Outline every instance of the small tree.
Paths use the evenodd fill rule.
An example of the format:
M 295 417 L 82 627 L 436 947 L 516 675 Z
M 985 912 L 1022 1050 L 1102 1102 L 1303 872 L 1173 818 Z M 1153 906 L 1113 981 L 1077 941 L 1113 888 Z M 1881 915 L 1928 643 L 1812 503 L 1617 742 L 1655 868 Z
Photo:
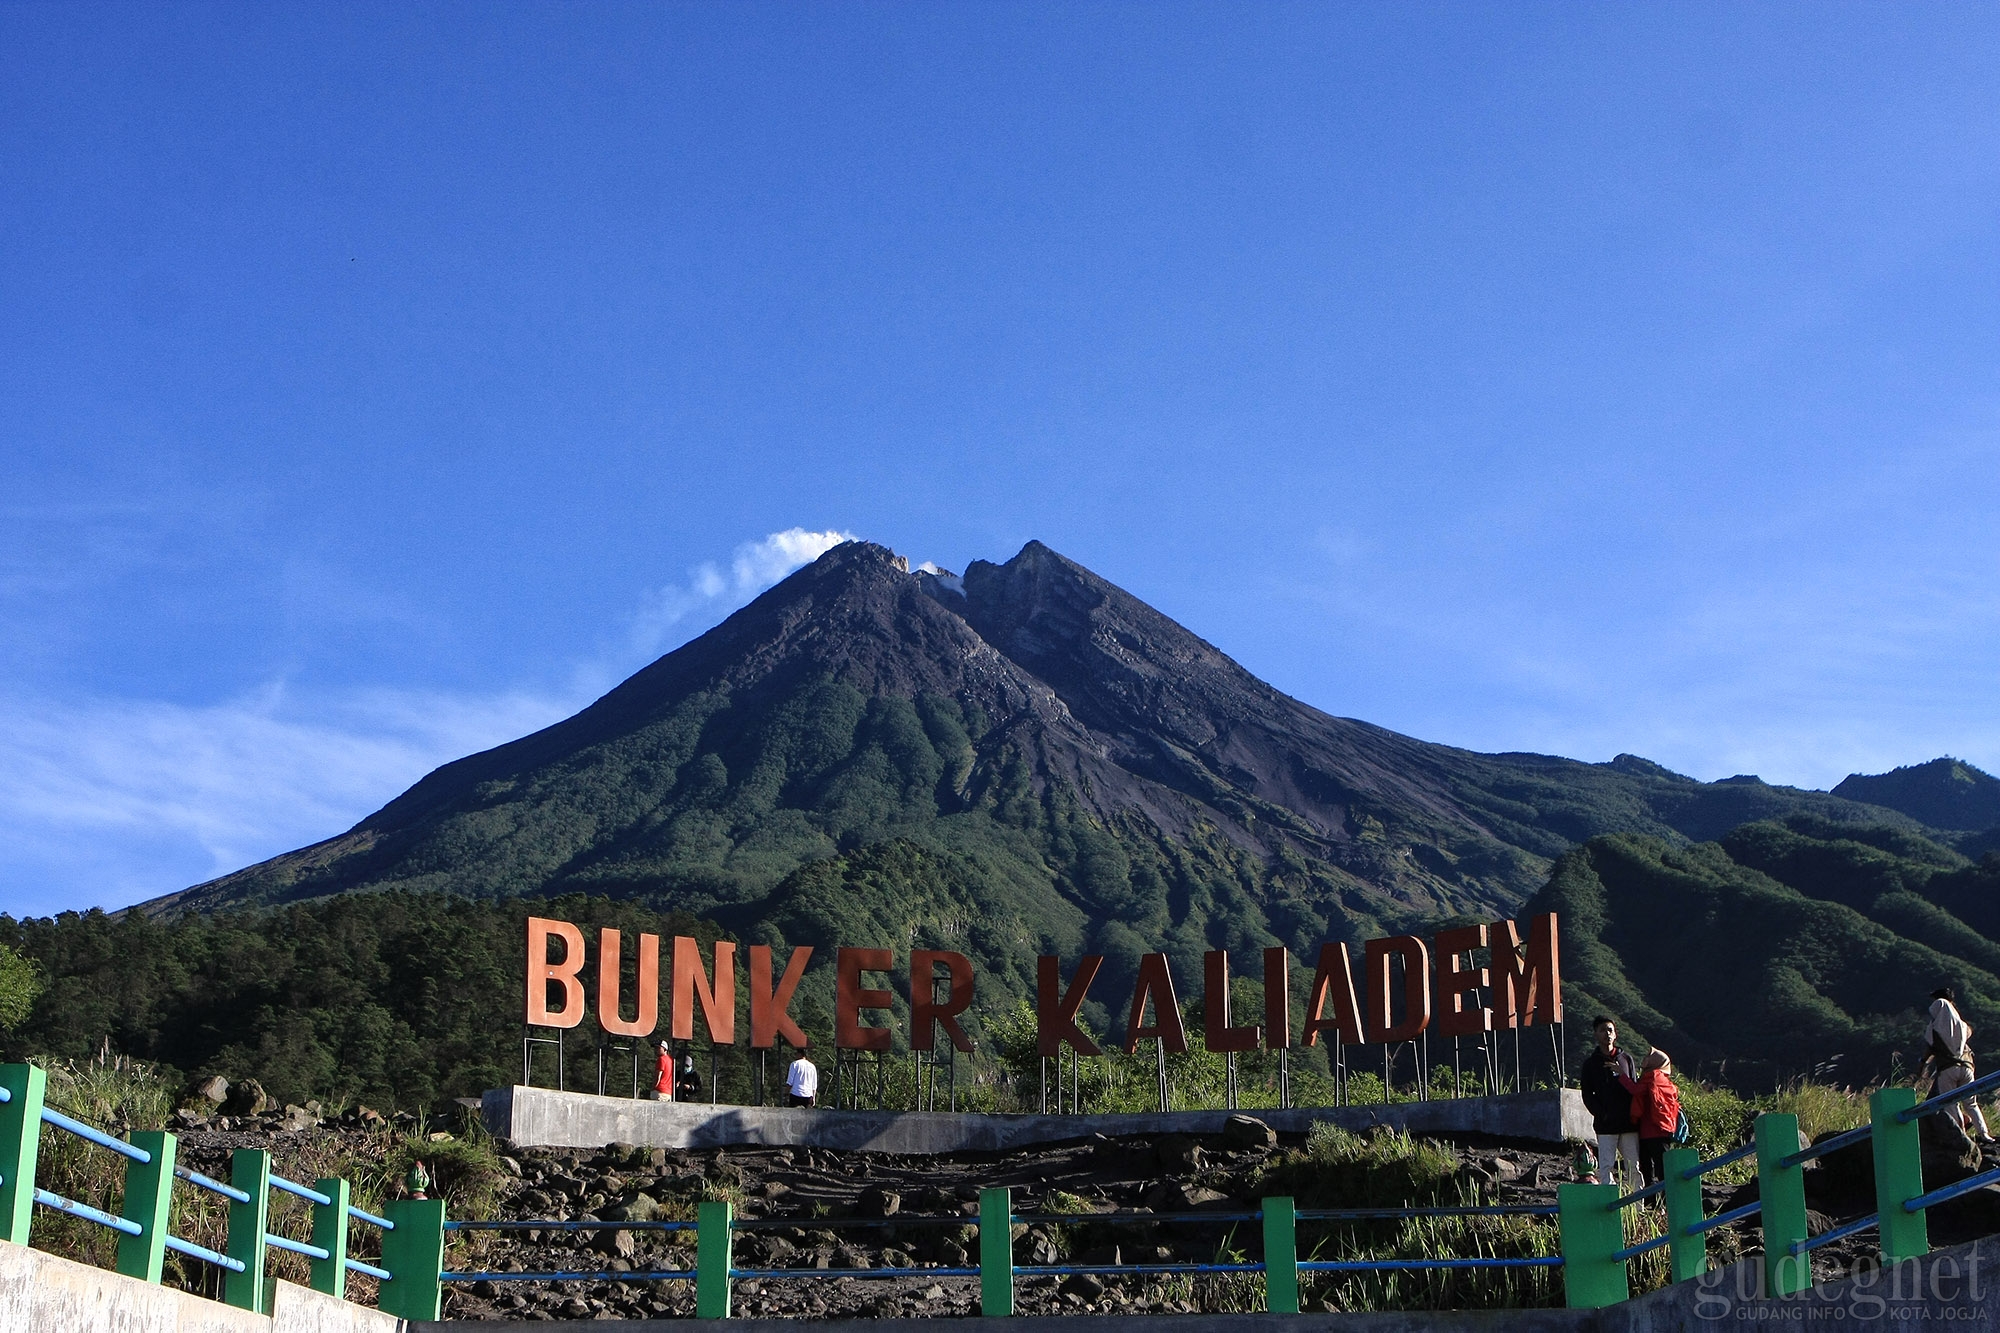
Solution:
M 43 988 L 42 972 L 35 961 L 0 943 L 0 1031 L 10 1031 L 26 1019 Z

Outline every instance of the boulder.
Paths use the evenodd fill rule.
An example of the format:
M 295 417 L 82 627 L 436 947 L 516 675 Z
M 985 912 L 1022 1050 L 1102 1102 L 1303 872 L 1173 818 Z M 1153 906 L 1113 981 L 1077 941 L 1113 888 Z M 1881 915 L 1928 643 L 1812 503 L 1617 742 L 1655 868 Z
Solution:
M 1090 1274 L 1072 1274 L 1061 1285 L 1061 1290 L 1067 1293 L 1076 1295 L 1087 1301 L 1095 1300 L 1104 1294 L 1105 1285 L 1100 1278 Z
M 230 1085 L 227 1079 L 220 1075 L 215 1075 L 202 1082 L 195 1088 L 194 1096 L 204 1100 L 215 1106 L 221 1106 L 227 1102 L 230 1089 Z
M 1160 1137 L 1154 1144 L 1160 1167 L 1163 1171 L 1180 1172 L 1199 1170 L 1203 1164 L 1203 1154 L 1200 1145 L 1186 1135 L 1168 1134 Z
M 230 1086 L 223 1107 L 225 1113 L 233 1117 L 260 1115 L 273 1109 L 276 1104 L 258 1081 L 250 1077 Z
M 902 1200 L 899 1193 L 876 1186 L 869 1186 L 860 1193 L 856 1200 L 855 1215 L 862 1218 L 884 1218 L 895 1215 L 900 1209 Z
M 1266 1151 L 1276 1148 L 1278 1140 L 1276 1133 L 1264 1122 L 1252 1116 L 1237 1114 L 1229 1116 L 1223 1127 L 1222 1138 L 1225 1147 L 1241 1151 Z
M 318 1117 L 304 1107 L 289 1103 L 284 1109 L 284 1116 L 278 1128 L 285 1132 L 299 1132 L 316 1127 L 319 1122 Z
M 591 1249 L 603 1255 L 630 1260 L 638 1251 L 634 1232 L 620 1229 L 598 1231 L 592 1234 Z

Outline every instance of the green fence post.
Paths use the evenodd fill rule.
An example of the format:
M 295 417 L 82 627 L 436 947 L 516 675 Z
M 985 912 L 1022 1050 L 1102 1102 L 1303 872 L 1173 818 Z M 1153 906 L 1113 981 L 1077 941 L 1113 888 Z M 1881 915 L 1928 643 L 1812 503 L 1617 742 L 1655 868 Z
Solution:
M 381 1266 L 393 1275 L 380 1286 L 379 1308 L 384 1312 L 409 1320 L 435 1321 L 441 1317 L 445 1208 L 443 1199 L 407 1199 L 388 1202 L 382 1215 L 395 1226 L 383 1233 Z
M 1800 1152 L 1801 1144 L 1796 1114 L 1766 1113 L 1757 1117 L 1754 1125 L 1760 1201 L 1760 1223 L 1764 1242 L 1765 1294 L 1772 1298 L 1792 1295 L 1811 1286 L 1811 1254 L 1792 1255 L 1789 1247 L 1809 1237 L 1802 1166 L 1782 1167 L 1782 1159 Z
M 1014 1312 L 1014 1278 L 1012 1244 L 1011 1190 L 1007 1187 L 983 1188 L 980 1193 L 979 1236 L 981 1282 L 981 1315 L 986 1316 L 1012 1316 Z
M 323 1178 L 314 1187 L 332 1201 L 327 1205 L 313 1204 L 312 1244 L 329 1252 L 328 1260 L 310 1260 L 309 1286 L 312 1290 L 339 1298 L 345 1298 L 349 1219 L 347 1211 L 351 1198 L 351 1186 L 345 1179 Z
M 1272 1313 L 1299 1314 L 1299 1294 L 1295 1202 L 1290 1196 L 1263 1199 L 1262 1210 L 1266 1298 L 1267 1310 Z
M 1701 1178 L 1687 1179 L 1684 1173 L 1700 1164 L 1700 1153 L 1692 1147 L 1667 1148 L 1663 1158 L 1664 1182 L 1663 1193 L 1669 1234 L 1672 1238 L 1669 1248 L 1671 1281 L 1680 1282 L 1701 1276 L 1707 1270 L 1706 1233 L 1689 1234 L 1689 1228 L 1704 1219 L 1704 1206 Z
M 33 1199 L 46 1081 L 45 1071 L 31 1064 L 0 1064 L 0 1087 L 5 1087 L 11 1099 L 0 1104 L 0 1240 L 28 1244 L 34 1206 Z
M 177 1149 L 176 1135 L 163 1131 L 134 1131 L 128 1141 L 151 1155 L 147 1163 L 126 1159 L 121 1217 L 142 1227 L 140 1236 L 120 1235 L 115 1268 L 121 1274 L 157 1284 L 162 1278 Z
M 1920 1122 L 1900 1122 L 1899 1113 L 1917 1105 L 1917 1091 L 1908 1087 L 1886 1087 L 1871 1094 L 1870 1109 L 1879 1241 L 1885 1266 L 1925 1255 L 1929 1251 L 1926 1213 L 1905 1211 L 1903 1204 L 1924 1192 L 1921 1161 Z
M 1621 1302 L 1629 1298 L 1626 1264 L 1611 1257 L 1624 1247 L 1622 1212 L 1614 1206 L 1622 1195 L 1617 1184 L 1566 1183 L 1558 1185 L 1559 1237 L 1567 1307 L 1572 1308 L 1599 1308 Z
M 258 1313 L 265 1313 L 265 1260 L 269 1215 L 270 1154 L 267 1150 L 238 1149 L 232 1154 L 230 1185 L 250 1196 L 250 1202 L 229 1204 L 226 1255 L 244 1264 L 244 1272 L 227 1272 L 224 1284 L 224 1303 Z
M 733 1251 L 733 1207 L 727 1200 L 703 1202 L 699 1205 L 697 1229 L 697 1269 L 696 1316 L 705 1319 L 727 1319 L 731 1312 L 731 1290 L 730 1273 Z

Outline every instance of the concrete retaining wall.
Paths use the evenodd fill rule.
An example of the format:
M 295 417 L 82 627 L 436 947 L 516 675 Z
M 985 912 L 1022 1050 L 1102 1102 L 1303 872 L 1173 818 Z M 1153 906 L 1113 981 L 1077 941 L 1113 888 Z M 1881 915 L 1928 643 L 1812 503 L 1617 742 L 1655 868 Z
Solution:
M 216 1301 L 148 1283 L 12 1243 L 0 1242 L 0 1330 L 17 1333 L 401 1333 L 411 1327 L 406 1321 L 283 1282 L 275 1282 L 270 1315 L 242 1311 Z
M 1007 1150 L 1104 1134 L 1109 1137 L 1218 1132 L 1230 1113 L 1218 1110 L 1141 1114 L 1065 1116 L 854 1111 L 754 1107 L 647 1101 L 519 1086 L 486 1092 L 481 1108 L 489 1131 L 523 1146 L 598 1147 L 611 1142 L 674 1148 L 721 1147 L 741 1144 L 794 1145 L 913 1154 Z M 1255 1115 L 1281 1133 L 1302 1133 L 1321 1121 L 1356 1130 L 1378 1123 L 1426 1134 L 1474 1134 L 1546 1144 L 1595 1136 L 1576 1090 L 1385 1105 L 1254 1111 Z

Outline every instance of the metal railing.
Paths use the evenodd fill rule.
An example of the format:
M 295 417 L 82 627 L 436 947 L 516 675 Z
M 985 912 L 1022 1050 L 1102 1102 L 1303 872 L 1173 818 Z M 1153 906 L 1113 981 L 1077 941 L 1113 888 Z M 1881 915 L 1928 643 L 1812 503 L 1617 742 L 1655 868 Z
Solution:
M 46 1072 L 29 1064 L 0 1065 L 0 1241 L 28 1244 L 37 1206 L 96 1224 L 119 1234 L 115 1270 L 157 1285 L 163 1280 L 166 1254 L 178 1254 L 221 1269 L 224 1303 L 258 1312 L 267 1308 L 267 1254 L 274 1249 L 308 1258 L 311 1288 L 345 1298 L 347 1274 L 359 1272 L 380 1281 L 380 1308 L 406 1318 L 435 1319 L 440 1311 L 435 1273 L 442 1267 L 442 1203 L 409 1199 L 388 1204 L 382 1217 L 351 1205 L 349 1182 L 330 1178 L 310 1187 L 271 1173 L 269 1151 L 239 1148 L 233 1155 L 228 1183 L 178 1164 L 178 1137 L 169 1131 L 136 1131 L 126 1140 L 46 1105 Z M 125 1158 L 121 1211 L 115 1214 L 34 1186 L 44 1126 Z M 169 1226 L 177 1183 L 219 1197 L 228 1205 L 226 1247 L 220 1251 L 171 1233 Z M 275 1190 L 311 1204 L 312 1237 L 305 1241 L 270 1231 L 270 1195 Z M 348 1255 L 348 1224 L 355 1219 L 381 1229 L 384 1238 L 381 1264 Z
M 146 1130 L 123 1140 L 44 1105 L 45 1075 L 32 1065 L 0 1065 L 0 1239 L 24 1244 L 36 1206 L 76 1217 L 118 1233 L 118 1271 L 158 1283 L 165 1253 L 179 1253 L 223 1269 L 227 1303 L 262 1310 L 267 1252 L 276 1249 L 308 1258 L 315 1289 L 343 1296 L 349 1272 L 379 1280 L 381 1309 L 408 1319 L 439 1318 L 444 1284 L 480 1281 L 692 1282 L 699 1318 L 728 1317 L 733 1283 L 748 1280 L 978 1277 L 984 1315 L 1011 1315 L 1017 1278 L 1028 1277 L 1262 1274 L 1267 1309 L 1297 1312 L 1300 1275 L 1561 1268 L 1568 1305 L 1595 1308 L 1628 1298 L 1630 1262 L 1667 1247 L 1673 1281 L 1706 1272 L 1708 1232 L 1756 1219 L 1762 1231 L 1766 1296 L 1791 1296 L 1810 1285 L 1813 1251 L 1873 1230 L 1889 1264 L 1929 1252 L 1925 1211 L 2000 1180 L 2000 1170 L 1983 1171 L 1927 1192 L 1923 1187 L 1919 1121 L 2000 1086 L 2000 1072 L 1920 1103 L 1909 1088 L 1884 1088 L 1870 1096 L 1870 1123 L 1801 1147 L 1796 1116 L 1774 1112 L 1757 1116 L 1752 1141 L 1705 1161 L 1689 1146 L 1666 1149 L 1661 1180 L 1624 1194 L 1616 1184 L 1563 1184 L 1556 1203 L 1297 1209 L 1290 1197 L 1265 1198 L 1259 1207 L 1186 1212 L 1014 1213 L 1007 1188 L 982 1189 L 977 1213 L 832 1219 L 738 1219 L 727 1201 L 703 1202 L 696 1221 L 447 1220 L 441 1200 L 409 1199 L 387 1204 L 382 1217 L 352 1205 L 348 1181 L 327 1178 L 309 1186 L 272 1174 L 266 1150 L 238 1149 L 227 1184 L 178 1165 L 173 1134 Z M 1508 1215 L 1556 1217 L 1560 1242 L 1557 1254 L 1419 1259 L 1300 1259 L 1297 1224 Z M 695 1232 L 695 1267 L 639 1270 L 455 1271 L 443 1267 L 448 1233 L 531 1231 Z M 978 1264 L 862 1268 L 737 1267 L 732 1259 L 735 1234 L 802 1225 L 823 1229 L 940 1225 L 971 1228 L 977 1233 Z M 1209 1262 L 1015 1264 L 1013 1225 L 1232 1226 L 1259 1224 L 1263 1258 Z M 119 1155 L 127 1161 L 122 1211 L 114 1214 L 33 1186 L 43 1125 Z M 1814 1235 L 1808 1233 L 1803 1171 L 1813 1162 L 1864 1143 L 1871 1145 L 1877 1211 Z M 228 1249 L 218 1252 L 167 1232 L 175 1182 L 220 1196 L 229 1204 Z M 1703 1177 L 1754 1156 L 1759 1197 L 1709 1217 L 1702 1198 Z M 273 1190 L 310 1204 L 313 1236 L 304 1241 L 269 1230 Z M 1627 1240 L 1627 1213 L 1659 1200 L 1665 1208 L 1659 1233 Z M 382 1246 L 379 1264 L 347 1252 L 353 1221 L 377 1228 Z

